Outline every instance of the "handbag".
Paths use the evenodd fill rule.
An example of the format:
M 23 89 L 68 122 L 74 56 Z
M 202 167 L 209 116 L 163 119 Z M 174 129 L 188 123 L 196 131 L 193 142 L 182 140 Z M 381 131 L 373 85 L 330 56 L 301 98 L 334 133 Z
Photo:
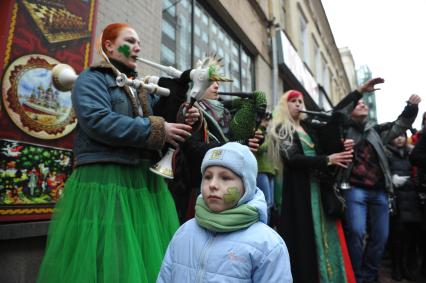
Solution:
M 333 218 L 341 218 L 344 216 L 345 206 L 346 208 L 345 200 L 337 183 L 333 183 L 334 184 L 320 186 L 322 187 L 320 191 L 322 204 L 325 214 Z

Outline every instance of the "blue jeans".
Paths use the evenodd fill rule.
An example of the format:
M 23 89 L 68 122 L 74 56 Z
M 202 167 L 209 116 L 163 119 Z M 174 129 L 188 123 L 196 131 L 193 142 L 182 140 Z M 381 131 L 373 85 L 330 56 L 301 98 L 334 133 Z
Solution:
M 271 209 L 274 205 L 274 180 L 273 175 L 266 173 L 258 173 L 257 178 L 257 186 L 264 194 L 267 205 L 268 211 L 268 223 L 269 221 L 270 211 Z
M 374 281 L 378 275 L 378 271 L 385 248 L 389 231 L 389 213 L 387 193 L 383 190 L 372 190 L 355 187 L 351 189 L 343 191 L 346 202 L 345 221 L 345 233 L 349 252 L 356 279 L 358 283 L 366 281 Z M 365 238 L 368 232 L 368 239 Z

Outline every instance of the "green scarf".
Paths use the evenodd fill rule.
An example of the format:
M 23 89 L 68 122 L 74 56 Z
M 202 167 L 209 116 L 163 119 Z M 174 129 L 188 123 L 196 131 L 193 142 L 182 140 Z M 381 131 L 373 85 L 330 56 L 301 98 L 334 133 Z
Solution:
M 250 226 L 258 221 L 259 221 L 259 215 L 257 209 L 254 207 L 244 204 L 234 208 L 230 209 L 217 213 L 211 212 L 203 200 L 200 196 L 197 200 L 195 210 L 195 218 L 198 224 L 204 228 L 211 231 L 216 232 L 231 232 L 243 229 Z

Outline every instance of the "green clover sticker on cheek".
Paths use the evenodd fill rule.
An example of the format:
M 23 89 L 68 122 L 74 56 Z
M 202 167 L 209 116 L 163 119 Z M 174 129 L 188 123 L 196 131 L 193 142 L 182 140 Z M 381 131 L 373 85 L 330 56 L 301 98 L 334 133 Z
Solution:
M 229 193 L 227 193 L 223 195 L 223 200 L 224 198 L 225 203 L 232 203 L 237 201 L 239 197 L 240 196 L 236 187 L 230 187 L 232 188 L 228 188 L 227 191 Z
M 117 49 L 119 53 L 123 54 L 126 58 L 129 58 L 130 56 L 130 47 L 128 45 L 122 44 L 124 45 L 119 46 L 119 48 Z

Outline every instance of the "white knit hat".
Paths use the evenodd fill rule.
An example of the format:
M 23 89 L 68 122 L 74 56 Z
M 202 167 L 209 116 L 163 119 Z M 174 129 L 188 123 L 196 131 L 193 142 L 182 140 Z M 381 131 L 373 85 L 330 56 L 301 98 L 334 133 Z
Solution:
M 253 199 L 256 189 L 256 179 L 258 171 L 257 161 L 255 157 L 248 147 L 239 143 L 233 142 L 229 142 L 220 147 L 213 148 L 207 151 L 202 162 L 201 169 L 202 175 L 206 169 L 211 166 L 221 166 L 230 169 L 242 179 L 244 185 L 245 193 L 239 201 L 237 206 L 248 202 Z

